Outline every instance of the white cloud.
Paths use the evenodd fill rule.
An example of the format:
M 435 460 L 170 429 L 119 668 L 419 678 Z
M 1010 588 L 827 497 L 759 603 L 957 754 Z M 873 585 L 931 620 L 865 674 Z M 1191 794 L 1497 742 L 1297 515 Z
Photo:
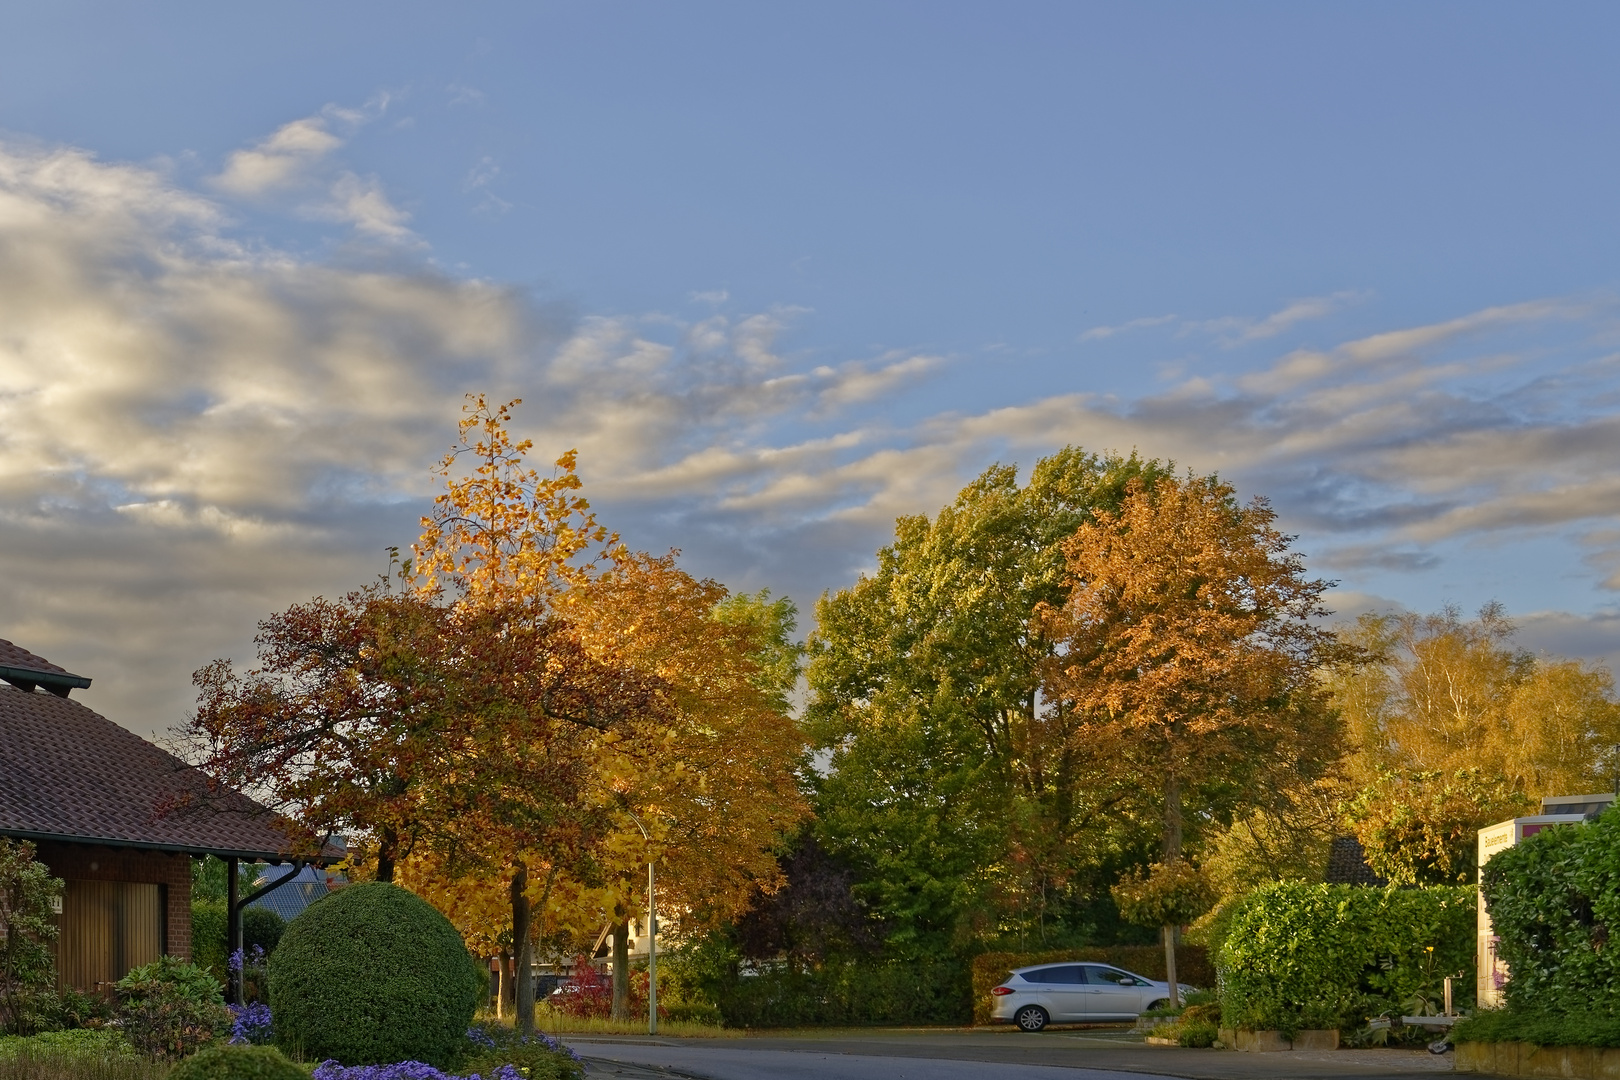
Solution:
M 517 421 L 543 458 L 577 446 L 592 501 L 636 543 L 681 545 L 700 568 L 748 589 L 770 584 L 808 598 L 866 565 L 897 514 L 934 511 L 990 460 L 1030 461 L 1066 443 L 1165 457 L 1269 494 L 1308 549 L 1345 575 L 1432 571 L 1439 542 L 1562 529 L 1588 561 L 1574 565 L 1595 586 L 1620 587 L 1620 490 L 1610 474 L 1620 446 L 1620 365 L 1599 349 L 1618 312 L 1609 299 L 1551 300 L 1504 306 L 1285 355 L 1260 373 L 1207 373 L 1128 400 L 1060 388 L 1010 407 L 942 413 L 900 424 L 898 404 L 945 362 L 917 352 L 830 359 L 789 348 L 802 309 L 710 314 L 691 322 L 664 315 L 587 316 L 561 323 L 502 286 L 432 272 L 332 267 L 230 239 L 220 207 L 144 168 L 100 163 L 78 151 L 0 147 L 0 614 L 0 633 L 98 679 L 86 701 L 139 728 L 166 727 L 186 710 L 185 674 L 223 651 L 244 659 L 255 620 L 289 602 L 363 583 L 381 569 L 383 545 L 409 543 L 466 391 L 526 399 Z M 372 181 L 340 170 L 310 181 L 359 232 L 392 242 L 411 240 L 406 218 Z M 1530 620 L 1546 640 L 1609 640 L 1600 631 L 1546 612 Z M 1255 327 L 1306 318 L 1285 308 Z

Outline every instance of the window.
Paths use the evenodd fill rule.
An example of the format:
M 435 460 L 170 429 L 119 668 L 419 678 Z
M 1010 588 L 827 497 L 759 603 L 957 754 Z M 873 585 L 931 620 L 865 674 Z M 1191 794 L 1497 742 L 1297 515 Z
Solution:
M 1082 968 L 1078 965 L 1056 966 L 1023 973 L 1023 978 L 1028 982 L 1044 984 L 1062 984 L 1077 985 L 1085 982 Z

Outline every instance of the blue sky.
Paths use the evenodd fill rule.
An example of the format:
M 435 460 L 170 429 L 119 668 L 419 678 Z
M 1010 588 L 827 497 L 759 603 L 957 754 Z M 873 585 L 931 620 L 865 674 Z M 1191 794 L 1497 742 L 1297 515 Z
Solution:
M 897 513 L 931 512 L 993 460 L 1025 464 L 1067 442 L 1171 458 L 1270 496 L 1317 570 L 1342 581 L 1339 607 L 1509 604 L 1529 645 L 1610 661 L 1620 655 L 1620 417 L 1620 201 L 1616 201 L 1619 12 L 1598 4 L 873 4 L 37 5 L 0 16 L 0 633 L 98 679 L 85 699 L 138 730 L 165 729 L 186 709 L 189 672 L 220 653 L 248 658 L 253 621 L 291 601 L 361 583 L 379 570 L 383 545 L 408 543 L 465 391 L 526 397 L 518 419 L 547 454 L 578 445 L 585 478 L 611 522 L 640 547 L 680 547 L 689 566 L 740 588 L 771 587 L 809 605 L 870 563 Z

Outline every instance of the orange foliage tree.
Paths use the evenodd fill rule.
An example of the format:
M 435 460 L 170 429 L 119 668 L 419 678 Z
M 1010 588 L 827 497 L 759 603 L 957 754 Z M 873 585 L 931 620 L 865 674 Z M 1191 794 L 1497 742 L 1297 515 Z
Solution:
M 1288 551 L 1292 540 L 1273 528 L 1274 513 L 1262 498 L 1241 506 L 1226 483 L 1190 477 L 1135 485 L 1117 513 L 1099 511 L 1063 546 L 1073 590 L 1064 606 L 1039 609 L 1036 617 L 1059 648 L 1044 669 L 1043 690 L 1050 710 L 1072 712 L 1076 736 L 1109 747 L 1122 765 L 1156 781 L 1162 828 L 1162 865 L 1172 866 L 1183 859 L 1183 793 L 1188 786 L 1215 781 L 1237 788 L 1266 786 L 1269 772 L 1298 776 L 1304 761 L 1322 772 L 1341 754 L 1342 736 L 1316 675 L 1321 666 L 1343 654 L 1334 637 L 1314 621 L 1326 614 L 1320 601 L 1331 582 L 1306 578 L 1301 557 Z M 1162 928 L 1173 995 L 1175 991 L 1175 928 Z

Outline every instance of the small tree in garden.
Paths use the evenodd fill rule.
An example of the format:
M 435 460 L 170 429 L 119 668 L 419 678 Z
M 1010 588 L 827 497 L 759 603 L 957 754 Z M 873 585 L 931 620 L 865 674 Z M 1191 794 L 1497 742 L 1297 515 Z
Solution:
M 1217 898 L 1213 887 L 1204 874 L 1184 859 L 1154 864 L 1149 871 L 1128 873 L 1110 890 L 1123 918 L 1133 924 L 1150 928 L 1180 927 L 1190 923 L 1211 909 Z M 1180 999 L 1174 967 L 1170 966 L 1167 973 L 1173 1001 Z
M 64 882 L 51 876 L 48 868 L 35 860 L 35 849 L 31 843 L 0 838 L 0 1031 L 26 1035 L 32 1026 L 39 996 L 50 992 L 56 981 L 53 946 L 58 934 L 51 899 L 61 895 Z

